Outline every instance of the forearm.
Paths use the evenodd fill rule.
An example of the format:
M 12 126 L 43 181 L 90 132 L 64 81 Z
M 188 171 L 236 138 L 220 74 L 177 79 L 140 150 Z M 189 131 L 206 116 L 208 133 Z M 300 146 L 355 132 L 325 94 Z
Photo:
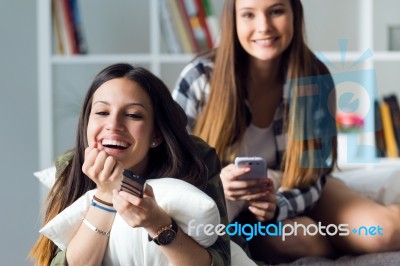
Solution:
M 74 237 L 71 240 L 68 246 L 66 255 L 67 261 L 69 265 L 100 265 L 103 259 L 108 243 L 109 237 L 99 232 L 93 231 L 88 224 L 85 224 L 82 220 L 82 223 Z M 98 208 L 91 206 L 88 211 L 85 217 L 86 221 L 98 229 L 105 232 L 110 232 L 115 217 L 115 213 L 108 212 Z
M 277 221 L 281 221 L 286 219 L 295 217 L 303 214 L 314 206 L 319 199 L 321 195 L 322 189 L 326 181 L 326 177 L 322 176 L 308 187 L 307 188 L 299 189 L 297 188 L 285 191 L 280 191 L 276 193 L 277 199 L 277 205 L 279 209 L 279 213 L 277 216 Z
M 210 255 L 208 251 L 183 232 L 180 228 L 174 241 L 168 245 L 162 246 L 158 246 L 161 250 L 168 259 L 169 262 L 173 265 L 184 265 L 182 266 L 191 265 L 211 265 L 212 260 Z M 151 243 L 155 245 L 155 243 Z

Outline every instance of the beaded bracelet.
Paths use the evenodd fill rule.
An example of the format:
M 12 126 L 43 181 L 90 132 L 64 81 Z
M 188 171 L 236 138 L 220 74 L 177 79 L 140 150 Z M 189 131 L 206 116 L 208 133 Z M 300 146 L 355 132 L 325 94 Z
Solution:
M 109 237 L 110 235 L 110 231 L 108 232 L 101 230 L 97 228 L 87 220 L 84 218 L 82 218 L 83 223 L 90 229 L 97 233 L 101 234 L 101 235 Z
M 114 209 L 107 208 L 102 206 L 98 204 L 93 200 L 91 202 L 91 206 L 93 206 L 108 212 L 112 213 L 116 213 L 117 211 Z

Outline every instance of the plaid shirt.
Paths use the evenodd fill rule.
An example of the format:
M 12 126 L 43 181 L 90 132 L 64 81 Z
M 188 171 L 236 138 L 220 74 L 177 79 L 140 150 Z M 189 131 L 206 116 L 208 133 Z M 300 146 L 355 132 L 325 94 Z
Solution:
M 196 120 L 202 111 L 209 98 L 210 91 L 210 86 L 209 82 L 214 66 L 213 62 L 205 58 L 201 58 L 193 61 L 186 66 L 181 73 L 175 89 L 173 90 L 172 95 L 175 100 L 184 110 L 188 118 L 188 129 L 190 133 L 195 125 Z M 296 188 L 284 191 L 280 189 L 276 192 L 277 204 L 277 212 L 275 216 L 277 221 L 281 221 L 285 219 L 295 217 L 303 214 L 314 206 L 320 197 L 323 185 L 325 185 L 326 177 L 322 175 L 319 179 L 312 183 L 307 188 L 299 189 Z M 283 100 L 275 112 L 273 123 L 274 140 L 277 148 L 276 160 L 277 164 L 271 167 L 275 169 L 280 165 L 286 148 L 287 140 L 287 133 L 283 131 L 283 117 L 286 99 L 288 98 L 288 92 L 285 88 Z

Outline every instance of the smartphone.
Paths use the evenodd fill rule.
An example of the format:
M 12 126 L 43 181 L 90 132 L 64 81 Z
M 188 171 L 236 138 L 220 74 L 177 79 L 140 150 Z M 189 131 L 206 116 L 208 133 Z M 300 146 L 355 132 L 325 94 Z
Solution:
M 131 194 L 141 198 L 143 197 L 143 192 L 145 187 L 146 181 L 144 178 L 138 175 L 127 169 L 124 169 L 122 177 L 120 191 L 125 191 Z
M 241 176 L 240 175 L 240 179 L 245 179 L 262 178 L 266 178 L 267 165 L 265 159 L 261 157 L 236 157 L 235 162 L 236 167 L 242 168 L 246 167 L 250 167 L 251 171 Z

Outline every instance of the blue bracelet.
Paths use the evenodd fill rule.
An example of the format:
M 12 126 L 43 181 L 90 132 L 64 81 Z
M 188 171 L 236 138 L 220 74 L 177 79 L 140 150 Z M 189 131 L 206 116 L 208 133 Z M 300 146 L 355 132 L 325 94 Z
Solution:
M 103 210 L 111 213 L 115 213 L 117 212 L 116 210 L 107 208 L 102 206 L 98 204 L 94 201 L 92 199 L 91 204 L 91 206 L 93 206 Z

